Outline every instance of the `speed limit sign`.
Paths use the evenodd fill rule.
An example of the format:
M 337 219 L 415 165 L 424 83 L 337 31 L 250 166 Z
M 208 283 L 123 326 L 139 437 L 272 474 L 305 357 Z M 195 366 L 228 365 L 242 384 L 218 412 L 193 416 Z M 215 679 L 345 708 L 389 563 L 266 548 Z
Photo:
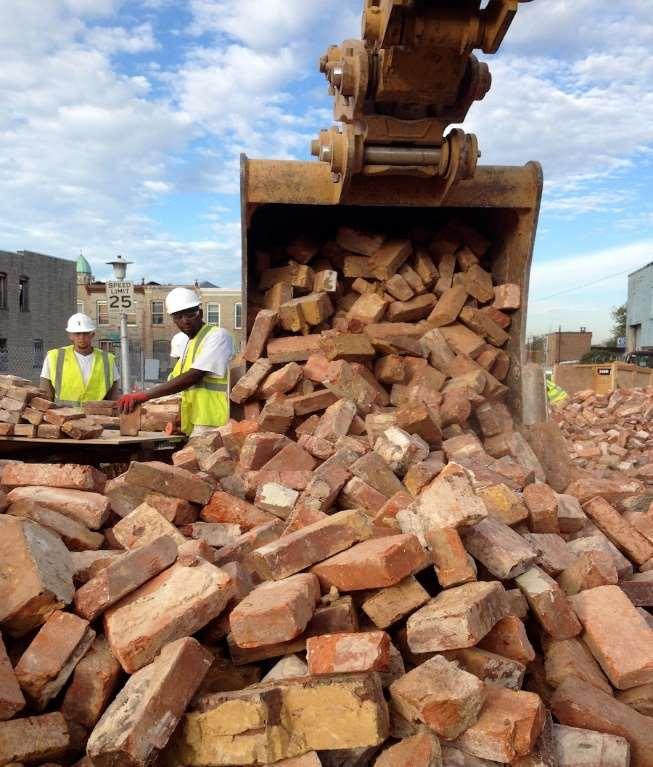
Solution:
M 118 324 L 122 314 L 128 314 L 133 312 L 134 308 L 134 288 L 132 282 L 124 281 L 107 281 L 106 285 L 108 305 L 109 317 L 111 324 Z

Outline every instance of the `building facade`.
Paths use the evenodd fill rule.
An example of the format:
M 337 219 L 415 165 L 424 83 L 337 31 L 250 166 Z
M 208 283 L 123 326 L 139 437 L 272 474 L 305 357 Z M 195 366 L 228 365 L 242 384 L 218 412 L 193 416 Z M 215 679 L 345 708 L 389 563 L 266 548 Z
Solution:
M 179 331 L 165 311 L 165 297 L 177 285 L 163 285 L 151 282 L 134 285 L 135 310 L 128 316 L 128 334 L 130 346 L 130 372 L 132 381 L 141 384 L 165 380 L 172 368 L 170 353 L 170 340 Z M 120 331 L 118 326 L 110 322 L 105 283 L 95 281 L 88 262 L 81 256 L 77 263 L 77 310 L 91 316 L 97 323 L 96 345 L 120 356 Z M 241 293 L 239 289 L 219 288 L 206 283 L 191 286 L 198 294 L 202 301 L 204 320 L 209 324 L 225 328 L 233 334 L 237 351 L 242 348 L 244 336 Z
M 653 262 L 628 275 L 628 289 L 626 329 L 626 340 L 627 352 L 653 349 Z
M 65 328 L 69 317 L 75 310 L 76 271 L 75 262 L 28 251 L 9 252 L 0 250 L 0 373 L 11 373 L 38 382 L 45 354 L 49 349 L 59 347 L 69 343 Z

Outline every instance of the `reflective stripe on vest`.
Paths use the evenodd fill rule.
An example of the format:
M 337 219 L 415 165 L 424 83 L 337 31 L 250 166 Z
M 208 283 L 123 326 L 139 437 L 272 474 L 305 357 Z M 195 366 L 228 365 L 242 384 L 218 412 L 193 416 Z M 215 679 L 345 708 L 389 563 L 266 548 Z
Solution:
M 89 379 L 84 385 L 82 372 L 74 353 L 74 347 L 70 346 L 53 350 L 48 353 L 50 360 L 50 369 L 55 368 L 54 383 L 55 401 L 59 404 L 67 406 L 76 406 L 85 401 L 102 400 L 112 387 L 112 356 L 104 350 L 93 349 L 93 362 Z M 70 390 L 75 388 L 76 383 L 80 399 L 63 399 L 61 393 L 65 390 L 68 395 Z M 101 386 L 102 382 L 96 379 L 96 365 L 99 358 L 102 362 L 102 367 L 104 392 L 102 393 Z M 73 382 L 74 375 L 72 367 L 66 370 L 65 365 L 67 357 L 71 365 L 75 365 L 79 378 L 77 382 Z M 71 379 L 65 380 L 65 376 Z
M 182 429 L 186 434 L 190 434 L 196 425 L 207 426 L 223 426 L 229 419 L 229 405 L 228 394 L 229 388 L 228 375 L 220 377 L 207 373 L 200 382 L 183 391 L 181 407 Z M 197 335 L 189 341 L 183 355 L 178 361 L 170 377 L 175 378 L 191 369 L 208 334 L 218 329 L 208 325 L 203 325 Z

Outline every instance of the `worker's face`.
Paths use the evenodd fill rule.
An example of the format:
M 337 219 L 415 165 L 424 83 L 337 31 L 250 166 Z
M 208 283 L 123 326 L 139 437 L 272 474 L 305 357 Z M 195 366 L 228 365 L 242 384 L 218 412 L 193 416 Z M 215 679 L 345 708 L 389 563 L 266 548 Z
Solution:
M 92 342 L 96 333 L 90 332 L 79 333 L 70 333 L 69 338 L 74 347 L 75 351 L 82 353 L 88 353 L 92 348 Z
M 194 337 L 202 326 L 202 311 L 201 307 L 195 307 L 171 314 L 174 323 L 177 327 L 190 338 Z

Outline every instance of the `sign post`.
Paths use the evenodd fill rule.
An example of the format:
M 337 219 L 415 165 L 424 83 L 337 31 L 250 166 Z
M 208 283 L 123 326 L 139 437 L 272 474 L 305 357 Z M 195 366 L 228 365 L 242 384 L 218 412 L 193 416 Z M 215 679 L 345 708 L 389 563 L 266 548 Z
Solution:
M 125 280 L 128 262 L 118 255 L 115 260 L 107 263 L 113 267 L 115 279 L 107 281 L 106 285 L 109 319 L 111 324 L 120 324 L 121 375 L 121 388 L 123 393 L 128 393 L 130 389 L 130 368 L 128 326 L 128 314 L 134 310 L 134 284 Z

